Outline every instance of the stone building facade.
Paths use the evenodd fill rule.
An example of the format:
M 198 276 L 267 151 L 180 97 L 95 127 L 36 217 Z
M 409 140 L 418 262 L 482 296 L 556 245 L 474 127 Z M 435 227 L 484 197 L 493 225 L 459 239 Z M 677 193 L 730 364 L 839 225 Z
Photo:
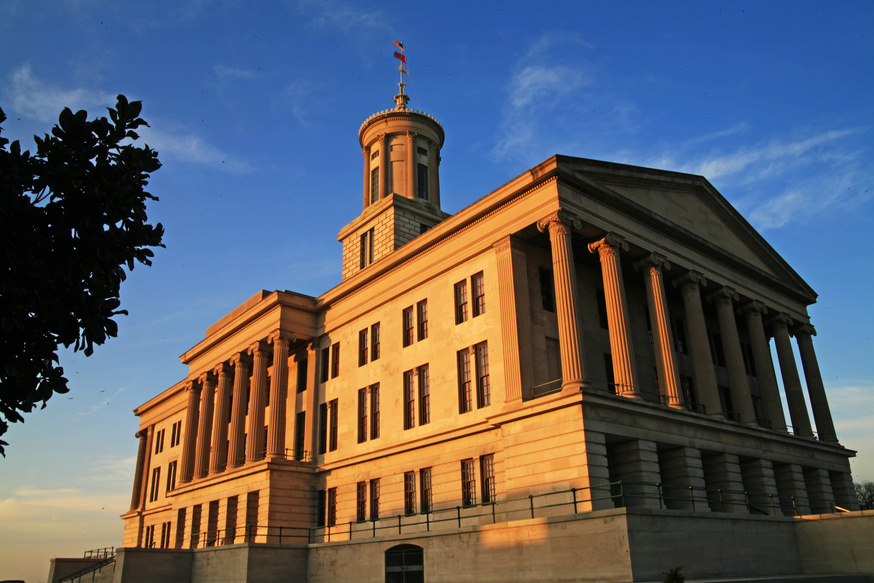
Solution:
M 261 291 L 206 330 L 205 339 L 182 355 L 189 376 L 137 408 L 139 449 L 130 511 L 123 515 L 127 570 L 115 580 L 137 581 L 137 556 L 163 557 L 193 580 L 379 581 L 644 580 L 678 564 L 692 565 L 692 575 L 800 573 L 803 555 L 791 530 L 798 517 L 856 510 L 847 449 L 837 440 L 812 341 L 815 332 L 806 311 L 817 295 L 719 193 L 701 176 L 556 155 L 451 216 L 440 209 L 439 162 L 445 131 L 431 115 L 409 109 L 403 86 L 393 108 L 368 117 L 359 131 L 364 163 L 363 212 L 337 235 L 343 246 L 342 283 L 317 298 L 286 291 Z M 729 545 L 747 552 L 746 564 L 719 558 L 713 548 Z M 637 544 L 645 532 L 659 544 Z

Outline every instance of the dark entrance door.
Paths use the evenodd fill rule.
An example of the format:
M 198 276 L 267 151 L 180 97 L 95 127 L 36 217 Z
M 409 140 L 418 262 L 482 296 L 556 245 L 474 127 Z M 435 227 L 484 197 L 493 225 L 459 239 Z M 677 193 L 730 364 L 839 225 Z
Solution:
M 423 548 L 413 545 L 404 544 L 390 548 L 385 553 L 385 583 L 424 583 Z

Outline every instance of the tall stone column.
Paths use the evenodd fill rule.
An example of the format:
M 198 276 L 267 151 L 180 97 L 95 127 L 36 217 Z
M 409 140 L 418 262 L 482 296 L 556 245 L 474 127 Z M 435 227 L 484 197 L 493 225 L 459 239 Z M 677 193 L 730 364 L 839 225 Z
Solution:
M 189 381 L 186 389 L 187 397 L 187 403 L 185 423 L 185 432 L 181 460 L 180 484 L 184 484 L 190 482 L 192 478 L 194 457 L 195 451 L 199 417 L 199 409 L 201 388 L 198 382 L 194 381 Z
M 243 354 L 237 353 L 231 359 L 231 364 L 234 368 L 234 382 L 230 428 L 227 468 L 239 467 L 243 463 L 245 454 L 243 450 L 244 444 L 244 428 L 246 413 L 246 396 L 249 372 L 248 364 Z
M 747 378 L 740 339 L 735 318 L 734 305 L 738 298 L 737 292 L 727 287 L 723 287 L 710 295 L 711 300 L 715 303 L 725 352 L 732 401 L 737 410 L 739 421 L 746 424 L 755 425 L 756 420 L 749 383 Z
M 799 350 L 806 381 L 812 411 L 819 439 L 825 442 L 838 442 L 835 429 L 812 341 L 812 335 L 816 334 L 814 327 L 807 324 L 798 328 L 794 331 Z
M 429 147 L 429 176 L 430 200 L 435 206 L 440 207 L 440 195 L 439 168 L 440 160 L 438 147 L 435 143 L 431 143 Z
M 308 363 L 306 385 L 306 422 L 308 429 L 305 433 L 304 448 L 309 454 L 311 459 L 315 458 L 318 441 L 318 427 L 317 418 L 319 410 L 319 374 L 320 364 L 319 360 L 320 354 L 320 338 L 314 338 L 307 346 L 307 359 Z
M 201 389 L 199 423 L 194 466 L 194 478 L 201 478 L 207 475 L 211 447 L 210 442 L 212 428 L 215 392 L 215 378 L 209 373 L 204 373 L 199 378 Z
M 406 160 L 405 163 L 406 167 L 405 188 L 408 197 L 412 199 L 420 198 L 417 190 L 418 182 L 416 179 L 416 170 L 417 172 L 414 132 L 408 131 L 405 137 Z
M 676 282 L 681 288 L 690 337 L 689 345 L 693 361 L 695 377 L 699 399 L 705 408 L 705 413 L 709 415 L 721 415 L 722 411 L 709 341 L 700 293 L 700 287 L 707 285 L 706 279 L 700 274 L 692 270 Z
M 659 385 L 659 390 L 664 403 L 673 408 L 682 408 L 679 379 L 675 352 L 671 332 L 667 302 L 663 279 L 663 269 L 670 269 L 670 264 L 664 257 L 654 253 L 634 264 L 635 269 L 642 272 L 647 296 L 648 306 L 653 334 L 653 346 Z
M 549 233 L 551 247 L 560 349 L 563 379 L 563 390 L 569 392 L 579 391 L 587 385 L 582 350 L 578 313 L 576 302 L 577 295 L 576 274 L 573 252 L 571 228 L 580 228 L 581 221 L 566 211 L 560 210 L 537 222 L 538 230 Z
M 214 368 L 213 372 L 217 376 L 218 384 L 215 407 L 213 412 L 212 433 L 209 468 L 210 475 L 218 473 L 225 469 L 228 457 L 228 426 L 231 415 L 231 400 L 233 379 L 230 368 L 223 363 Z
M 249 397 L 249 410 L 247 430 L 246 455 L 246 462 L 262 460 L 265 442 L 264 425 L 266 396 L 267 398 L 267 379 L 268 357 L 269 353 L 264 343 L 259 341 L 250 346 L 248 350 L 253 359 L 252 384 Z
M 759 301 L 753 301 L 746 304 L 742 309 L 744 313 L 751 345 L 765 420 L 771 429 L 779 431 L 786 431 L 786 424 L 768 339 L 766 335 L 762 317 L 765 307 Z
M 143 478 L 145 469 L 146 457 L 148 450 L 148 429 L 144 429 L 134 434 L 138 439 L 138 449 L 130 511 L 140 507 L 141 497 L 141 493 L 143 490 Z
M 380 151 L 379 152 L 379 181 L 378 185 L 379 189 L 379 200 L 385 199 L 388 194 L 388 186 L 389 172 L 391 163 L 390 158 L 390 154 L 388 151 L 388 142 L 386 134 L 383 134 L 378 137 Z
M 268 339 L 273 345 L 273 381 L 270 388 L 270 421 L 268 425 L 267 448 L 267 458 L 272 459 L 283 459 L 285 454 L 286 417 L 288 376 L 288 362 L 289 346 L 296 338 L 294 333 L 288 334 L 276 330 Z
M 621 269 L 620 250 L 628 250 L 629 246 L 624 239 L 611 233 L 604 238 L 588 245 L 590 253 L 597 253 L 600 259 L 605 296 L 615 385 L 619 395 L 631 398 L 640 398 L 639 389 L 636 382 L 637 376 L 633 345 L 631 338 L 626 294 Z
M 530 306 L 527 281 L 527 261 L 525 252 L 520 243 L 511 236 L 507 236 L 493 245 L 497 257 L 499 298 L 499 308 L 501 316 L 504 361 L 504 375 L 506 390 L 505 402 L 519 401 L 530 395 L 532 385 L 533 361 L 532 356 Z
M 371 198 L 370 159 L 370 147 L 366 146 L 362 151 L 364 162 L 363 198 L 363 209 L 366 209 L 371 203 Z
M 771 322 L 775 340 L 784 388 L 793 428 L 795 436 L 812 437 L 813 433 L 809 418 L 801 384 L 792 350 L 788 329 L 788 325 L 791 321 L 789 317 L 783 314 L 779 314 Z

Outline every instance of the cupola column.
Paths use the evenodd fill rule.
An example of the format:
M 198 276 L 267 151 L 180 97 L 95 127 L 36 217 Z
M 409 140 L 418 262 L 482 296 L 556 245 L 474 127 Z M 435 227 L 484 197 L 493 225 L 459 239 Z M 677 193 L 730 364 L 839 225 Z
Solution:
M 247 429 L 246 452 L 246 461 L 250 462 L 262 459 L 265 443 L 264 425 L 268 378 L 267 372 L 268 358 L 269 353 L 264 343 L 259 341 L 250 346 L 248 350 L 253 359 L 253 363 L 251 387 L 249 398 L 249 409 Z
M 618 395 L 635 399 L 640 397 L 636 381 L 637 377 L 633 346 L 631 341 L 627 301 L 621 269 L 620 250 L 629 250 L 628 244 L 623 238 L 611 233 L 604 238 L 588 245 L 589 252 L 599 254 L 605 295 L 614 378 Z
M 438 144 L 431 143 L 428 148 L 429 172 L 429 199 L 436 207 L 440 208 L 439 167 L 440 161 Z
M 371 172 L 370 155 L 370 145 L 363 148 L 362 152 L 364 160 L 363 194 L 363 209 L 367 209 L 371 203 L 371 183 L 370 176 Z
M 389 171 L 391 163 L 388 148 L 389 141 L 386 134 L 382 134 L 378 136 L 379 146 L 379 175 L 378 180 L 379 200 L 382 200 L 388 196 L 388 191 Z
M 210 452 L 210 440 L 212 428 L 215 390 L 215 379 L 211 373 L 203 373 L 199 378 L 201 386 L 199 417 L 196 451 L 194 465 L 194 478 L 201 478 L 207 475 Z
M 806 324 L 794 330 L 807 385 L 809 398 L 818 436 L 821 441 L 828 442 L 838 442 L 835 429 L 815 352 L 811 337 L 817 334 L 813 326 Z
M 794 434 L 803 437 L 812 437 L 813 433 L 803 394 L 801 383 L 793 353 L 788 329 L 788 325 L 791 321 L 789 317 L 784 314 L 779 314 L 771 320 L 771 324 L 776 346 L 787 403 L 789 410 Z
M 786 424 L 781 401 L 772 357 L 762 318 L 765 307 L 759 301 L 752 301 L 743 306 L 743 310 L 749 335 L 765 419 L 771 430 L 786 431 Z
M 210 455 L 209 471 L 210 475 L 221 472 L 227 464 L 228 446 L 228 427 L 231 414 L 231 399 L 233 378 L 230 369 L 226 364 L 222 363 L 216 367 L 213 372 L 217 377 L 217 386 L 216 403 L 213 411 L 212 434 L 212 444 Z
M 690 271 L 678 280 L 677 284 L 681 287 L 690 337 L 690 348 L 694 368 L 696 387 L 700 401 L 704 406 L 704 413 L 710 415 L 722 415 L 722 409 L 719 397 L 716 378 L 700 294 L 700 287 L 707 284 L 706 279 L 700 274 L 694 271 Z
M 670 328 L 668 310 L 663 278 L 663 269 L 670 269 L 670 264 L 664 257 L 654 253 L 635 263 L 634 267 L 643 273 L 653 336 L 653 346 L 658 378 L 659 388 L 664 404 L 673 408 L 681 408 L 679 381 L 676 358 Z
M 537 222 L 538 229 L 542 232 L 548 231 L 550 239 L 553 269 L 563 382 L 563 391 L 574 392 L 582 390 L 586 384 L 577 306 L 576 307 L 577 290 L 575 264 L 573 256 L 571 228 L 581 226 L 580 220 L 566 211 L 560 210 Z
M 744 364 L 742 350 L 734 312 L 734 303 L 739 297 L 735 291 L 727 287 L 723 287 L 710 295 L 716 306 L 726 359 L 732 402 L 736 406 L 740 422 L 753 425 L 756 421 L 751 394 Z
M 405 147 L 406 153 L 405 166 L 406 164 L 405 189 L 406 195 L 411 199 L 417 199 L 419 194 L 416 190 L 416 164 L 415 135 L 413 131 L 407 131 L 405 137 Z

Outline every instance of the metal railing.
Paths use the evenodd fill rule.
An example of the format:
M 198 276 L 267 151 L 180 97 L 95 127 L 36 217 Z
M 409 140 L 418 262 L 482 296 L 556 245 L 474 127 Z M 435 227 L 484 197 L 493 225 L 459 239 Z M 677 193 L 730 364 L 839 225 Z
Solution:
M 106 548 L 94 549 L 88 550 L 83 553 L 83 558 L 90 559 L 104 559 L 114 557 L 116 553 L 114 547 L 104 547 Z
M 108 547 L 106 548 L 88 550 L 83 553 L 83 558 L 99 560 L 98 562 L 71 574 L 65 576 L 58 580 L 59 583 L 76 581 L 87 575 L 94 573 L 115 562 L 115 547 Z
M 560 378 L 542 384 L 531 387 L 532 398 L 540 397 L 560 391 L 562 387 L 562 379 Z

